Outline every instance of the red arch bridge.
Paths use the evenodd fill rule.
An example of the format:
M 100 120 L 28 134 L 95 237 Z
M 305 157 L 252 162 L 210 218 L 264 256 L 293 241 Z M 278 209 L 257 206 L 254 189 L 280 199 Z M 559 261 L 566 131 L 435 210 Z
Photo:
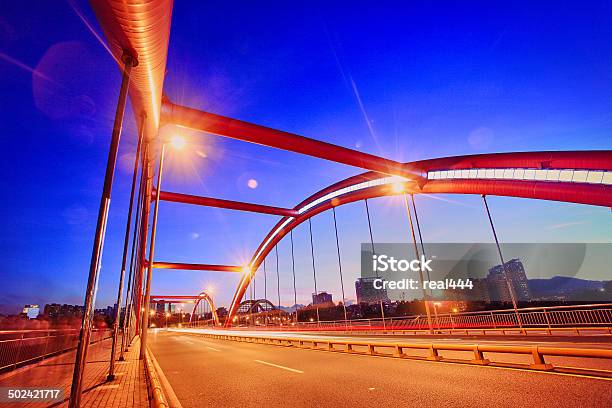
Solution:
M 283 306 L 272 291 L 255 297 L 255 275 L 266 272 L 265 258 L 288 236 L 293 251 L 293 229 L 308 222 L 315 296 L 319 296 L 311 222 L 313 217 L 328 210 L 333 214 L 339 272 L 342 281 L 342 263 L 335 209 L 349 203 L 364 202 L 371 240 L 374 245 L 368 200 L 399 195 L 405 202 L 408 229 L 417 259 L 424 251 L 415 197 L 440 194 L 465 194 L 483 197 L 483 220 L 491 229 L 491 241 L 499 242 L 487 196 L 502 196 L 612 207 L 612 151 L 559 151 L 491 153 L 428 159 L 405 163 L 351 149 L 342 146 L 173 103 L 171 95 L 164 95 L 164 83 L 173 1 L 96 0 L 91 3 L 110 50 L 122 73 L 117 112 L 113 129 L 88 280 L 82 329 L 77 335 L 71 334 L 75 352 L 69 402 L 72 408 L 87 403 L 83 398 L 83 376 L 91 340 L 97 340 L 92 324 L 94 301 L 125 107 L 128 97 L 137 120 L 138 136 L 118 293 L 116 318 L 112 333 L 108 381 L 116 381 L 117 363 L 136 340 L 140 342 L 138 357 L 146 362 L 151 399 L 158 406 L 168 406 L 167 399 L 188 401 L 189 390 L 200 386 L 180 387 L 182 381 L 170 376 L 169 381 L 154 372 L 170 367 L 170 373 L 179 372 L 172 360 L 198 372 L 205 366 L 214 372 L 225 370 L 216 380 L 240 378 L 241 370 L 283 370 L 283 374 L 316 378 L 326 398 L 313 400 L 311 406 L 338 404 L 381 386 L 375 385 L 357 390 L 330 389 L 327 385 L 341 381 L 327 368 L 350 362 L 335 356 L 355 354 L 432 361 L 461 361 L 481 366 L 508 365 L 520 369 L 555 372 L 569 360 L 575 366 L 570 373 L 599 378 L 609 376 L 612 353 L 607 344 L 612 324 L 612 305 L 600 304 L 559 307 L 520 308 L 511 285 L 506 278 L 513 308 L 483 312 L 439 311 L 425 290 L 422 295 L 422 312 L 401 318 L 384 316 L 385 306 L 380 302 L 380 317 L 369 319 L 348 319 L 343 285 L 343 319 L 325 322 L 316 304 L 300 309 Z M 357 173 L 315 193 L 287 209 L 273 202 L 254 203 L 191 195 L 163 189 L 163 166 L 167 142 L 158 135 L 164 126 L 176 126 L 351 166 Z M 248 264 L 211 264 L 199 259 L 189 263 L 157 258 L 155 248 L 160 201 L 249 212 L 278 217 L 270 231 L 262 231 L 261 243 L 253 250 Z M 173 269 L 235 274 L 239 283 L 230 290 L 233 298 L 227 308 L 216 308 L 211 293 L 151 295 L 155 269 Z M 386 369 L 386 359 L 351 360 L 352 372 L 403 372 L 392 378 L 380 377 L 407 390 L 402 381 L 416 368 L 407 362 L 405 368 Z M 478 371 L 463 365 L 463 377 L 480 384 L 516 384 L 516 372 Z M 194 304 L 178 313 L 187 320 L 168 324 L 176 327 L 166 332 L 150 330 L 152 320 L 172 317 L 172 309 L 159 306 L 173 303 Z M 449 372 L 456 369 L 434 364 L 422 368 L 423 377 L 448 379 L 445 384 L 462 382 Z M 240 392 L 221 392 L 223 404 L 242 405 L 250 398 Z M 605 400 L 602 383 L 588 383 L 595 403 Z M 546 337 L 555 347 L 524 342 L 525 336 Z M 595 340 L 584 347 L 574 338 L 588 335 Z M 35 352 L 26 360 L 13 362 L 13 369 L 41 356 Z M 254 375 L 248 376 L 270 395 L 275 395 Z M 290 396 L 276 396 L 286 406 L 297 401 Z M 560 388 L 566 385 L 557 378 L 543 381 Z M 217 390 L 228 390 L 228 383 L 216 383 Z M 198 381 L 198 375 L 183 378 L 183 382 Z M 152 364 L 148 348 L 160 361 Z M 207 398 L 213 398 L 216 389 L 207 389 Z M 322 355 L 299 349 L 327 351 Z M 529 393 L 529 398 L 540 398 L 539 394 Z M 286 346 L 278 348 L 253 343 Z M 48 342 L 41 355 L 47 356 Z M 505 265 L 501 249 L 500 264 Z M 312 391 L 306 382 L 303 389 Z M 320 357 L 322 364 L 313 366 Z

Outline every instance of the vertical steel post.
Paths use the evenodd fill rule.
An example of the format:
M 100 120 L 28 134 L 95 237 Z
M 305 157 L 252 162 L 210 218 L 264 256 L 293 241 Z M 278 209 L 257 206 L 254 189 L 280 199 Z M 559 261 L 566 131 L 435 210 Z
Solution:
M 137 65 L 137 61 L 125 52 L 123 56 L 124 67 L 109 151 L 103 189 L 98 216 L 87 285 L 82 322 L 76 354 L 70 395 L 69 408 L 79 408 L 82 390 L 82 379 L 86 361 L 92 326 L 93 310 L 103 249 L 115 169 L 129 85 L 131 71 L 132 67 Z
M 427 318 L 429 330 L 430 334 L 433 334 L 433 323 L 432 323 L 429 298 L 426 288 L 424 286 L 424 282 L 423 271 L 419 268 L 419 276 L 423 294 L 425 307 Z M 407 213 L 409 221 L 409 225 L 413 242 L 415 254 L 416 259 L 419 259 L 419 252 L 411 213 L 406 193 L 404 197 L 405 206 Z
M 153 184 L 153 162 L 150 160 L 153 155 L 151 151 L 151 141 L 147 141 L 146 149 L 147 155 L 143 156 L 144 186 L 144 192 L 142 200 L 142 211 L 140 221 L 138 246 L 137 251 L 137 267 L 135 273 L 134 289 L 136 289 L 132 297 L 136 299 L 135 316 L 135 326 L 134 324 L 135 335 L 139 335 L 142 322 L 142 316 L 145 309 L 143 303 L 143 287 L 144 273 L 146 266 L 146 247 L 148 236 L 151 200 Z
M 522 320 L 519 314 L 514 289 L 508 278 L 507 269 L 502 253 L 492 218 L 485 195 L 483 194 L 482 196 L 485 207 L 491 228 L 496 244 L 497 249 L 501 262 L 505 280 L 508 288 L 517 322 L 522 333 L 526 335 L 526 333 L 523 327 Z
M 149 251 L 149 261 L 147 267 L 147 275 L 144 298 L 143 305 L 145 307 L 145 311 L 143 312 L 141 334 L 140 359 L 146 358 L 147 336 L 148 332 L 150 299 L 150 292 L 152 277 L 152 268 L 154 261 L 154 252 L 159 208 L 162 176 L 165 150 L 165 144 L 162 143 L 160 155 L 160 159 L 158 173 L 155 200 L 155 205 L 152 223 L 151 239 Z
M 145 148 L 142 153 L 141 162 L 143 167 L 141 173 L 137 198 L 137 203 L 134 229 L 133 233 L 130 260 L 130 272 L 128 281 L 128 285 L 126 293 L 125 308 L 125 313 L 123 325 L 123 330 L 121 348 L 119 360 L 124 361 L 124 352 L 127 351 L 127 347 L 131 338 L 130 334 L 132 330 L 132 310 L 134 306 L 133 300 L 134 298 L 134 290 L 132 282 L 135 281 L 136 268 L 137 266 L 135 258 L 136 250 L 136 246 L 138 242 L 140 225 L 140 212 L 142 205 L 143 197 L 144 175 L 144 157 L 147 153 L 147 149 Z
M 124 281 L 126 269 L 130 235 L 133 205 L 137 179 L 139 159 L 144 132 L 144 116 L 139 130 L 139 134 L 134 161 L 132 183 L 124 239 L 124 244 L 122 256 L 122 260 L 116 304 L 117 308 L 115 315 L 115 320 L 113 326 L 113 334 L 111 348 L 109 371 L 107 377 L 107 381 L 112 381 L 115 377 L 114 373 L 115 367 L 116 346 L 117 344 L 121 311 L 121 307 Z M 124 314 L 124 323 L 127 317 L 127 307 Z M 121 355 L 123 355 L 123 346 L 121 346 Z

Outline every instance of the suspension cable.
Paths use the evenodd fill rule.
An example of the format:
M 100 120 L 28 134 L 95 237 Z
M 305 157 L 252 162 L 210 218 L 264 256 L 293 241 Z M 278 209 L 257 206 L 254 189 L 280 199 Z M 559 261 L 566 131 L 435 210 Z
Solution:
M 423 300 L 427 317 L 428 326 L 429 328 L 430 334 L 433 334 L 433 325 L 431 317 L 431 313 L 429 305 L 429 297 L 426 289 L 424 283 L 423 271 L 419 268 L 419 275 L 420 283 L 422 287 L 423 296 Z M 405 192 L 403 195 L 406 210 L 409 222 L 409 225 L 413 243 L 415 254 L 415 259 L 419 260 L 420 256 L 418 246 L 415 233 L 413 220 L 408 201 L 407 195 Z
M 317 294 L 317 290 L 316 269 L 315 262 L 314 249 L 311 219 L 309 217 L 309 229 L 311 252 L 312 265 L 313 271 L 314 285 L 315 295 Z
M 372 254 L 375 255 L 375 249 L 373 237 L 370 215 L 368 203 L 368 198 L 364 199 L 368 224 L 369 233 L 371 244 L 372 250 Z M 378 272 L 376 269 L 376 275 L 378 278 Z
M 499 255 L 503 270 L 504 276 L 511 299 L 513 307 L 517 320 L 517 322 L 523 334 L 527 334 L 526 333 L 523 327 L 522 320 L 518 311 L 517 303 L 515 294 L 513 286 L 510 282 L 507 271 L 507 267 L 505 262 L 503 256 L 496 232 L 486 198 L 485 194 L 482 194 L 484 204 L 492 231 L 496 244 L 497 250 Z
M 368 202 L 368 198 L 364 199 L 364 200 L 366 211 L 369 232 L 373 257 L 375 254 L 375 249 L 372 229 L 369 209 Z M 379 302 L 381 313 L 382 320 L 383 324 L 383 329 L 386 329 L 386 325 L 384 311 L 383 299 L 381 298 Z M 379 278 L 378 271 L 379 270 L 375 269 L 376 277 L 377 278 Z
M 281 313 L 280 315 L 281 307 L 280 284 L 279 265 L 278 246 L 278 245 L 279 244 L 275 245 L 276 266 L 277 284 L 277 294 L 278 298 L 279 322 L 281 321 Z
M 414 194 L 411 194 L 411 200 L 414 213 L 417 230 L 418 235 L 421 249 L 421 255 L 426 256 L 423 239 L 422 236 L 419 219 L 414 197 Z M 427 274 L 428 280 L 432 280 L 430 278 L 430 274 L 429 270 L 427 270 Z
M 264 280 L 264 299 L 268 300 L 267 299 L 267 280 L 266 263 L 266 259 L 264 256 L 263 262 Z
M 295 317 L 295 323 L 298 324 L 297 300 L 296 282 L 295 267 L 294 250 L 294 246 L 292 230 L 290 231 L 291 253 L 292 266 L 293 282 L 294 297 Z
M 336 243 L 337 249 L 338 263 L 340 279 L 342 296 L 342 300 L 344 313 L 345 325 L 348 326 L 346 303 L 345 293 L 343 279 L 342 266 L 340 250 L 336 214 L 335 207 L 332 207 L 332 209 L 334 224 Z
M 313 237 L 312 230 L 312 225 L 311 218 L 308 219 L 309 225 L 309 230 L 311 249 L 311 254 L 313 271 L 314 285 L 315 296 L 313 298 L 313 306 L 314 304 L 315 298 L 316 300 L 318 294 L 317 290 L 316 271 L 314 251 Z M 316 306 L 317 324 L 320 325 L 319 311 L 318 302 L 317 302 Z

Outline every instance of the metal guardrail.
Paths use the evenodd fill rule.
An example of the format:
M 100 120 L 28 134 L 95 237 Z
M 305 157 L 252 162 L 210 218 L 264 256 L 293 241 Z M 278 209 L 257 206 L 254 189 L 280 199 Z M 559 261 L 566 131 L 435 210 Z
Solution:
M 79 330 L 77 329 L 69 329 L 67 330 L 6 330 L 0 331 L 0 372 L 5 372 L 73 349 L 77 347 Z M 91 340 L 91 344 L 110 337 L 112 332 L 109 328 L 104 330 L 96 330 L 92 333 Z
M 612 303 L 601 304 L 523 308 L 518 310 L 524 327 L 529 328 L 539 327 L 544 328 L 593 326 L 612 326 Z M 438 330 L 445 329 L 470 328 L 493 328 L 518 327 L 517 317 L 513 310 L 504 309 L 488 311 L 453 313 L 440 313 L 432 317 L 433 328 Z M 362 326 L 395 329 L 409 328 L 421 329 L 428 328 L 427 316 L 419 315 L 405 317 L 380 319 L 363 319 L 344 321 L 301 322 L 297 326 L 304 327 L 313 326 L 326 327 L 341 326 L 358 327 Z
M 524 308 L 518 310 L 523 326 L 526 330 L 539 328 L 545 330 L 545 334 L 550 334 L 559 328 L 579 329 L 578 335 L 583 331 L 591 331 L 598 326 L 605 331 L 612 327 L 612 303 L 600 304 Z M 429 329 L 427 317 L 423 315 L 413 315 L 411 316 L 386 318 L 322 321 L 276 324 L 272 321 L 266 325 L 249 326 L 262 330 L 269 328 L 273 330 L 304 330 L 321 329 L 350 331 L 365 330 L 405 331 L 410 332 Z M 467 329 L 510 329 L 518 327 L 517 317 L 512 309 L 503 309 L 488 311 L 452 313 L 440 313 L 432 317 L 432 325 L 434 330 L 441 333 L 447 333 L 458 330 L 461 334 Z M 183 324 L 182 327 L 194 327 L 207 326 L 206 321 L 189 324 Z
M 468 344 L 404 343 L 391 343 L 363 341 L 275 337 L 248 336 L 221 334 L 196 333 L 209 338 L 253 343 L 257 343 L 324 351 L 410 359 L 417 359 L 433 361 L 459 362 L 480 365 L 507 365 L 511 363 L 500 361 L 492 361 L 483 354 L 496 353 L 522 355 L 531 356 L 531 364 L 519 364 L 530 369 L 548 371 L 557 368 L 545 360 L 545 356 L 570 357 L 612 360 L 612 350 L 606 349 L 568 348 L 533 346 L 520 346 Z M 456 351 L 469 352 L 473 355 L 471 359 L 445 358 L 439 353 L 443 351 Z M 573 369 L 601 375 L 608 375 L 612 372 L 578 367 L 572 367 Z M 422 356 L 404 353 L 408 350 L 427 350 L 427 356 Z M 512 362 L 513 366 L 518 365 Z

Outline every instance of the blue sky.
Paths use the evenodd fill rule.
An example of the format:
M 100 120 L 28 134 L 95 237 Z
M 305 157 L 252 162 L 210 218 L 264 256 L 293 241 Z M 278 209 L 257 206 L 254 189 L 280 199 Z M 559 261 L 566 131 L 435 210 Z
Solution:
M 612 6 L 604 2 L 490 4 L 486 2 L 411 2 L 407 4 L 351 2 L 253 5 L 245 2 L 175 4 L 165 90 L 172 101 L 403 161 L 450 155 L 504 151 L 612 149 L 612 20 Z M 18 304 L 55 302 L 82 303 L 120 76 L 116 65 L 83 21 L 101 32 L 87 3 L 40 2 L 33 6 L 9 2 L 0 6 L 0 98 L 2 197 L 0 204 L 0 312 L 15 312 Z M 294 154 L 193 132 L 186 135 L 194 148 L 168 155 L 165 190 L 291 207 L 314 192 L 359 170 Z M 157 256 L 159 260 L 234 264 L 246 260 L 276 221 L 276 217 L 161 203 Z M 490 202 L 502 240 L 517 242 L 609 242 L 612 238 L 610 209 L 560 203 L 491 197 Z M 448 196 L 417 198 L 425 240 L 441 242 L 487 242 L 491 240 L 479 197 Z M 130 164 L 136 142 L 134 120 L 128 108 L 114 188 L 97 305 L 112 304 L 116 291 L 130 183 Z M 238 277 L 190 271 L 155 271 L 153 293 L 192 294 L 213 286 L 217 305 L 228 305 Z M 353 280 L 358 276 L 359 243 L 369 240 L 363 202 L 337 209 L 348 298 L 354 298 Z M 330 290 L 338 300 L 339 286 L 331 213 L 313 218 L 319 288 Z M 386 197 L 371 204 L 375 240 L 401 243 L 409 238 L 402 202 Z M 299 302 L 306 303 L 313 289 L 306 224 L 295 231 Z M 282 302 L 293 298 L 288 240 L 279 245 Z M 269 292 L 276 288 L 274 254 L 268 274 Z M 258 180 L 257 189 L 247 187 L 248 179 Z

